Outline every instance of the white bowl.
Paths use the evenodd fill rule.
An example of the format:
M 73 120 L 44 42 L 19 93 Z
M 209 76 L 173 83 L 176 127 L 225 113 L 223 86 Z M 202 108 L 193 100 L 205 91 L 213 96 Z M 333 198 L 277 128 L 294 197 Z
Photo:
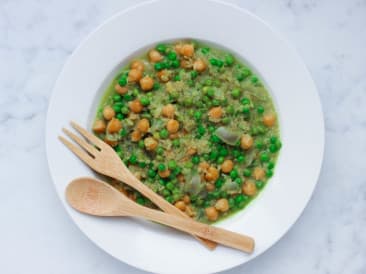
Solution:
M 48 112 L 46 132 L 46 144 L 50 172 L 57 191 L 64 206 L 78 227 L 98 246 L 116 258 L 138 268 L 153 272 L 164 273 L 208 273 L 225 270 L 249 261 L 269 248 L 284 235 L 297 219 L 308 202 L 315 187 L 322 162 L 324 141 L 324 126 L 320 102 L 313 82 L 302 61 L 293 48 L 289 45 L 265 23 L 250 13 L 235 6 L 215 1 L 173 1 L 163 0 L 144 3 L 120 12 L 95 30 L 73 53 L 64 67 L 55 85 Z M 250 64 L 258 73 L 272 94 L 279 114 L 281 134 L 283 146 L 280 153 L 274 176 L 260 195 L 243 211 L 217 224 L 223 228 L 253 236 L 256 241 L 255 253 L 249 255 L 221 246 L 211 252 L 190 236 L 175 231 L 156 224 L 127 218 L 98 218 L 80 214 L 68 206 L 65 200 L 64 191 L 69 181 L 78 176 L 94 176 L 93 172 L 88 168 L 59 142 L 57 137 L 70 120 L 74 120 L 85 126 L 89 126 L 103 92 L 115 73 L 133 54 L 157 42 L 179 38 L 190 38 L 208 41 L 230 50 Z

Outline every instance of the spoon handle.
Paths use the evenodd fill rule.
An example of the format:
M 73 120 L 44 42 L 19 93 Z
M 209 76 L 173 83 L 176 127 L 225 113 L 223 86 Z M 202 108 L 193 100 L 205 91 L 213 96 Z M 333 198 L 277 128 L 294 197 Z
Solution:
M 145 219 L 169 226 L 174 228 L 203 238 L 209 240 L 249 253 L 253 252 L 255 243 L 253 238 L 223 229 L 212 226 L 206 224 L 200 223 L 191 219 L 183 218 L 173 215 L 141 206 L 137 206 L 137 207 L 130 211 L 130 216 L 141 217 Z M 121 210 L 126 214 L 126 208 Z

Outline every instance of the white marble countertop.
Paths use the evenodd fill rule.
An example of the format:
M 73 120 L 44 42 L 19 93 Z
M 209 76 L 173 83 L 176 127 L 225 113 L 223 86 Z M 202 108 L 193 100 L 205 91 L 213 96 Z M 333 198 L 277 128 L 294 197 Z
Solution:
M 116 260 L 99 249 L 82 234 L 67 215 L 55 193 L 47 168 L 44 144 L 44 130 L 47 105 L 54 82 L 66 59 L 82 39 L 94 28 L 117 11 L 136 2 L 131 0 L 109 0 L 105 1 L 89 0 L 74 1 L 70 0 L 0 0 L 0 180 L 1 184 L 0 215 L 0 272 L 5 274 L 12 273 L 35 273 L 39 274 L 60 273 L 144 273 Z M 326 132 L 326 145 L 324 162 L 318 185 L 309 205 L 300 219 L 283 239 L 263 255 L 244 266 L 237 267 L 225 273 L 267 274 L 318 273 L 347 274 L 366 273 L 366 178 L 363 173 L 366 167 L 366 0 L 317 0 L 237 1 L 233 2 L 257 14 L 282 33 L 298 50 L 311 72 L 319 90 L 325 116 Z

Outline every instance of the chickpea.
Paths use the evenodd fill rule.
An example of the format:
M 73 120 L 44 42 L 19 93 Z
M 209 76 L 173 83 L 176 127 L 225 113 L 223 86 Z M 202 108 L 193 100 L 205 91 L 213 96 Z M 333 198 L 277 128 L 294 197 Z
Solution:
M 197 149 L 192 147 L 188 149 L 187 152 L 188 155 L 191 156 L 197 153 Z
M 122 124 L 120 120 L 113 118 L 108 122 L 107 127 L 107 132 L 111 133 L 115 133 L 119 132 L 122 128 Z
M 217 220 L 218 216 L 218 213 L 215 207 L 209 207 L 205 209 L 206 217 L 207 215 L 208 220 L 213 221 Z
M 185 211 L 186 209 L 186 204 L 182 201 L 178 201 L 173 205 L 182 211 Z
M 131 134 L 131 141 L 134 142 L 139 142 L 137 141 L 141 140 L 142 136 L 142 133 L 140 131 L 136 130 L 134 130 Z
M 203 162 L 199 163 L 199 169 L 203 170 L 207 170 L 209 168 L 209 164 L 206 162 Z
M 221 118 L 223 114 L 223 111 L 221 107 L 219 105 L 218 107 L 214 107 L 209 110 L 208 114 L 210 118 L 217 119 Z
M 187 195 L 186 194 L 183 198 L 184 203 L 189 204 L 190 202 L 190 197 Z
M 245 192 L 243 193 L 249 196 L 254 196 L 256 194 L 256 190 L 257 192 L 256 186 L 254 182 L 250 180 L 249 180 L 245 182 L 242 187 L 242 191 Z
M 215 189 L 215 185 L 211 183 L 206 183 L 205 187 L 206 185 L 206 190 L 210 192 L 214 190 Z
M 205 62 L 201 59 L 197 59 L 193 64 L 193 69 L 199 72 L 203 72 L 206 68 L 207 66 Z
M 132 62 L 131 65 L 131 69 L 136 69 L 142 72 L 144 71 L 144 66 L 143 62 L 139 60 L 136 60 Z
M 175 45 L 175 50 L 178 54 L 182 54 L 182 50 L 183 44 L 181 43 Z
M 181 51 L 180 51 L 183 56 L 188 57 L 192 57 L 194 53 L 194 46 L 191 44 L 184 44 L 181 49 Z
M 187 69 L 192 68 L 193 65 L 191 60 L 188 60 L 182 59 L 180 63 L 180 67 Z
M 195 212 L 193 210 L 191 206 L 186 206 L 186 208 L 185 213 L 190 217 L 191 217 L 195 216 Z
M 177 120 L 171 119 L 167 122 L 166 127 L 169 133 L 176 133 L 179 129 L 179 122 Z
M 158 146 L 158 142 L 152 137 L 148 137 L 144 139 L 144 143 L 146 150 L 150 151 L 154 151 L 157 147 Z
M 158 173 L 161 178 L 165 178 L 169 177 L 171 172 L 170 171 L 169 169 L 165 169 L 164 171 L 158 171 Z
M 149 129 L 150 125 L 149 120 L 145 118 L 143 119 L 141 119 L 137 124 L 137 128 L 140 132 L 145 133 L 147 133 Z
M 215 181 L 217 180 L 219 176 L 219 172 L 218 171 L 215 167 L 211 166 L 212 167 L 209 167 L 205 175 L 205 179 L 208 181 Z
M 245 150 L 250 149 L 252 147 L 253 143 L 253 138 L 248 134 L 244 134 L 241 138 L 241 148 Z
M 140 99 L 136 99 L 134 100 L 129 103 L 129 107 L 131 111 L 135 113 L 139 113 L 143 110 L 143 106 L 139 100 Z
M 185 178 L 183 174 L 179 174 L 178 173 L 177 178 L 180 183 L 184 183 L 185 182 Z
M 179 137 L 179 133 L 173 133 L 169 135 L 169 138 L 173 140 L 174 139 L 180 138 Z
M 123 87 L 118 84 L 116 84 L 115 87 L 115 89 L 117 93 L 122 95 L 127 93 L 128 91 L 129 90 L 125 87 Z
M 254 179 L 258 180 L 262 180 L 265 176 L 265 170 L 263 168 L 257 167 L 253 170 L 253 175 Z
M 102 120 L 99 120 L 95 121 L 95 122 L 93 126 L 93 131 L 96 133 L 104 133 L 106 129 L 106 125 L 104 121 Z
M 162 60 L 163 57 L 162 56 L 157 50 L 152 50 L 148 53 L 149 59 L 152 62 L 157 62 L 161 60 Z
M 272 127 L 275 124 L 276 118 L 274 114 L 267 114 L 263 116 L 263 124 L 268 127 Z
M 164 82 L 164 83 L 169 81 L 170 79 L 170 75 L 169 71 L 164 69 L 164 70 L 159 71 L 157 74 L 158 77 L 160 81 Z
M 111 140 L 106 138 L 105 137 L 104 142 L 113 147 L 115 147 L 118 143 L 119 142 L 115 140 Z
M 110 120 L 115 116 L 115 112 L 113 108 L 109 106 L 105 106 L 103 110 L 103 116 L 106 120 Z
M 131 82 L 135 82 L 139 81 L 142 77 L 142 71 L 137 69 L 131 69 L 128 74 L 128 81 Z
M 152 89 L 154 85 L 154 81 L 151 77 L 147 76 L 144 77 L 139 81 L 141 89 L 145 91 L 148 91 Z
M 222 172 L 227 173 L 229 173 L 233 168 L 234 164 L 232 160 L 226 160 L 222 163 L 221 168 Z
M 165 117 L 169 118 L 173 118 L 175 113 L 175 109 L 173 105 L 171 104 L 169 104 L 165 106 L 162 109 L 162 115 Z
M 229 209 L 229 204 L 227 199 L 223 198 L 221 199 L 220 199 L 216 202 L 215 207 L 218 211 L 225 212 Z

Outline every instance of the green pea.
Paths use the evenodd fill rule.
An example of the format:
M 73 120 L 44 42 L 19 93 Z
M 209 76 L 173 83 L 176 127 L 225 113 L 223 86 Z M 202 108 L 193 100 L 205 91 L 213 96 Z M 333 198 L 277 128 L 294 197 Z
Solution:
M 144 168 L 146 167 L 146 163 L 144 162 L 140 162 L 138 163 L 139 167 Z
M 160 84 L 158 82 L 154 82 L 153 86 L 153 90 L 158 90 L 160 88 Z
M 125 101 L 129 101 L 133 100 L 133 96 L 130 94 L 125 94 L 123 97 Z
M 249 114 L 250 112 L 250 107 L 247 105 L 242 107 L 242 112 L 245 114 Z
M 159 44 L 155 47 L 157 48 L 155 49 L 161 53 L 165 53 L 167 49 L 167 48 L 165 44 Z
M 220 101 L 216 99 L 213 99 L 212 101 L 212 105 L 215 106 L 219 106 L 220 105 Z
M 163 196 L 166 197 L 170 195 L 171 195 L 171 193 L 168 189 L 164 189 L 163 192 Z M 166 185 L 165 181 L 164 184 Z
M 127 82 L 127 77 L 125 76 L 121 76 L 118 81 L 118 84 L 121 86 L 126 86 Z
M 113 97 L 113 101 L 116 102 L 120 102 L 122 99 L 121 95 L 117 94 L 116 93 Z
M 210 48 L 206 47 L 205 47 L 201 49 L 201 51 L 203 54 L 207 54 L 210 50 Z
M 143 140 L 139 140 L 138 145 L 139 148 L 143 149 L 144 147 L 144 141 Z
M 228 200 L 229 204 L 229 208 L 234 208 L 235 206 L 235 202 L 234 198 L 229 198 Z
M 174 201 L 172 196 L 167 196 L 169 197 L 165 197 L 166 201 L 167 201 L 172 204 Z
M 225 56 L 225 64 L 229 66 L 231 66 L 234 62 L 234 57 L 230 54 L 229 54 Z
M 118 113 L 117 112 L 116 117 L 118 120 L 123 120 L 124 116 L 122 113 Z
M 217 158 L 217 162 L 218 164 L 222 164 L 225 160 L 226 159 L 222 156 L 221 156 Z
M 159 132 L 159 136 L 164 139 L 168 138 L 169 134 L 167 130 L 168 129 L 163 128 L 165 129 L 163 129 Z
M 226 108 L 226 113 L 232 115 L 230 114 L 234 114 L 235 111 L 234 106 L 230 105 Z
M 231 94 L 234 99 L 235 98 L 239 98 L 241 93 L 240 90 L 241 89 L 236 89 L 238 88 L 234 89 L 231 91 Z
M 222 123 L 227 125 L 228 124 L 230 123 L 230 118 L 229 117 L 225 117 L 222 119 Z
M 174 139 L 172 142 L 173 147 L 179 147 L 180 145 L 180 140 L 178 139 Z
M 138 197 L 136 200 L 137 203 L 141 205 L 145 205 L 146 202 L 144 198 L 142 197 Z
M 245 199 L 243 194 L 240 194 L 238 195 L 234 198 L 235 202 L 236 205 L 241 204 L 239 203 L 244 202 Z
M 191 162 L 186 162 L 185 165 L 185 167 L 189 169 L 193 167 L 193 163 Z
M 252 172 L 251 171 L 251 170 L 246 168 L 245 170 L 244 168 L 243 175 L 246 177 L 250 177 Z
M 192 158 L 192 163 L 195 164 L 199 164 L 200 160 L 200 157 L 198 155 L 194 155 Z
M 173 60 L 171 63 L 171 67 L 174 68 L 179 68 L 180 64 L 179 60 Z M 177 79 L 176 81 L 178 81 Z
M 250 100 L 248 98 L 244 97 L 245 98 L 242 98 L 240 102 L 241 102 L 242 105 L 249 105 L 250 104 Z
M 238 178 L 235 178 L 234 182 L 241 186 L 243 182 L 241 178 L 237 177 Z
M 221 141 L 221 139 L 216 135 L 211 135 L 210 137 L 210 141 L 214 143 L 220 143 Z
M 273 171 L 271 170 L 267 170 L 266 172 L 266 176 L 269 178 L 273 176 Z
M 163 155 L 164 151 L 163 147 L 159 146 L 156 151 L 158 155 Z
M 219 189 L 220 188 L 221 188 L 225 181 L 224 180 L 222 177 L 220 177 L 216 180 L 215 185 L 215 187 Z
M 221 60 L 217 59 L 216 64 L 217 66 L 221 68 L 224 64 L 225 63 Z
M 197 129 L 198 134 L 202 136 L 205 134 L 206 130 L 202 125 L 199 125 Z
M 244 76 L 245 77 L 249 77 L 247 76 L 251 75 L 251 73 L 252 73 L 250 69 L 246 68 L 245 67 L 242 71 L 242 72 Z
M 269 149 L 271 153 L 273 153 L 277 152 L 277 146 L 274 144 L 270 144 Z
M 140 101 L 143 106 L 146 106 L 150 104 L 150 101 L 148 97 L 144 96 L 140 98 Z
M 202 117 L 202 113 L 199 111 L 195 111 L 194 114 L 195 121 L 196 119 L 197 121 L 201 119 Z
M 214 97 L 215 95 L 215 90 L 212 88 L 208 88 L 207 91 L 207 95 L 211 97 Z
M 173 186 L 175 185 L 170 182 L 169 182 L 166 184 L 166 188 L 169 190 L 173 190 L 175 187 Z
M 225 157 L 228 155 L 228 150 L 224 147 L 223 147 L 219 149 L 219 155 Z
M 230 173 L 230 177 L 233 179 L 237 178 L 239 175 L 237 170 L 235 169 L 233 169 Z
M 256 84 L 260 81 L 259 80 L 257 76 L 253 75 L 250 79 L 251 81 L 251 83 Z
M 217 59 L 213 58 L 212 58 L 210 59 L 209 60 L 210 64 L 214 66 L 217 66 Z
M 262 141 L 260 140 L 256 140 L 255 143 L 255 147 L 258 149 L 262 149 L 264 145 Z
M 236 158 L 236 159 L 238 163 L 243 163 L 245 160 L 245 156 L 243 155 L 241 155 Z
M 273 169 L 275 165 L 274 162 L 269 162 L 267 166 L 268 169 Z
M 208 78 L 208 79 L 205 80 L 205 85 L 207 86 L 211 86 L 212 84 L 212 80 Z
M 168 59 L 172 61 L 177 59 L 177 55 L 176 52 L 172 51 L 170 51 L 167 56 Z
M 219 152 L 216 150 L 212 150 L 209 155 L 209 159 L 213 161 L 216 160 L 219 155 Z
M 263 114 L 264 112 L 264 107 L 263 106 L 259 106 L 257 107 L 257 111 L 259 114 Z
M 128 114 L 130 112 L 128 107 L 126 106 L 125 106 L 120 109 L 120 110 L 122 114 Z
M 129 159 L 129 162 L 132 164 L 136 164 L 137 162 L 137 156 L 132 154 Z
M 191 78 L 194 79 L 198 76 L 198 72 L 196 70 L 192 70 L 194 71 L 191 71 Z
M 121 137 L 123 137 L 127 136 L 128 132 L 124 127 L 119 133 Z
M 255 185 L 256 183 L 256 186 L 257 189 L 262 189 L 264 185 L 264 182 L 262 181 L 256 181 Z
M 268 162 L 270 159 L 268 153 L 264 152 L 263 151 L 260 155 L 260 160 L 263 162 Z
M 280 150 L 282 146 L 282 145 L 281 141 L 277 140 L 276 143 L 277 149 Z
M 158 62 L 154 64 L 154 69 L 158 71 L 160 71 L 164 69 L 165 67 L 164 63 Z
M 174 160 L 170 160 L 168 163 L 168 168 L 172 170 L 176 168 L 177 166 L 176 162 Z
M 211 134 L 212 133 L 215 131 L 215 127 L 210 125 L 208 128 L 208 130 Z
M 156 171 L 153 169 L 149 169 L 147 174 L 149 178 L 154 178 L 156 175 Z
M 181 79 L 180 75 L 175 75 L 174 77 L 174 81 L 180 81 Z
M 161 171 L 165 171 L 166 170 L 166 166 L 162 163 L 158 164 L 158 170 Z

